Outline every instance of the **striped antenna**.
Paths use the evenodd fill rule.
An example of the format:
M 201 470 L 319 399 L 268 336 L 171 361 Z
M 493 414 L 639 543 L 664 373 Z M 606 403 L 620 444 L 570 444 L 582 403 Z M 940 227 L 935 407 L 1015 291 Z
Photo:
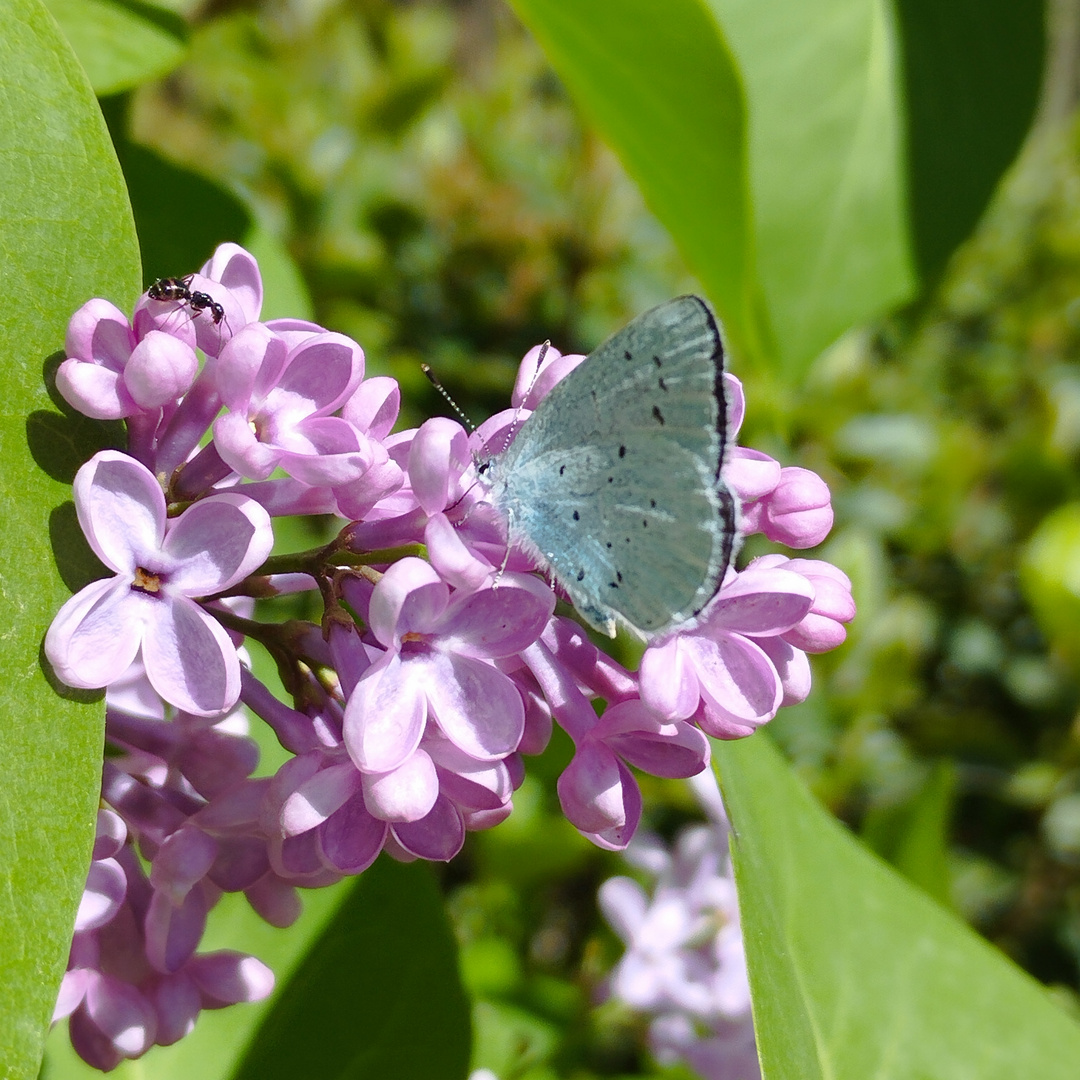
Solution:
M 475 424 L 470 420 L 445 388 L 437 378 L 429 364 L 421 363 L 421 369 L 431 383 L 471 432 L 476 430 Z

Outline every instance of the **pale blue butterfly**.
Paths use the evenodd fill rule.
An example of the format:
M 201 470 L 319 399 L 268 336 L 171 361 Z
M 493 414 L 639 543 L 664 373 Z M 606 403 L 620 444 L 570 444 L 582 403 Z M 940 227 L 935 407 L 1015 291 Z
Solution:
M 642 314 L 608 339 L 554 387 L 522 425 L 510 447 L 484 465 L 491 503 L 507 517 L 510 539 L 547 568 L 580 613 L 595 629 L 614 637 L 619 620 L 648 638 L 697 616 L 720 588 L 730 562 L 737 531 L 736 500 L 721 478 L 727 427 L 723 346 L 717 321 L 705 300 L 684 295 Z

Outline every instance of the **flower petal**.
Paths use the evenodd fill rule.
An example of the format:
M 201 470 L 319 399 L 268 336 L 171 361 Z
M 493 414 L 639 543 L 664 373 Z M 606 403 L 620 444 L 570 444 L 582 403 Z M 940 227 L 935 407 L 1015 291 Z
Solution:
M 708 634 L 715 630 L 725 630 L 758 636 L 779 634 L 797 624 L 810 609 L 813 601 L 813 587 L 802 575 L 783 569 L 762 569 L 751 566 L 729 580 L 711 604 L 698 634 Z
M 616 755 L 602 743 L 587 739 L 577 750 L 570 764 L 559 777 L 557 784 L 558 793 L 563 812 L 575 827 L 584 832 L 596 832 L 625 823 L 621 773 Z
M 88 301 L 73 314 L 69 322 L 65 338 L 65 350 L 68 357 L 103 366 L 114 372 L 121 372 L 135 345 L 135 337 L 127 318 L 117 307 L 107 300 L 96 298 Z
M 343 407 L 341 415 L 372 439 L 382 440 L 390 433 L 396 421 L 400 407 L 400 388 L 397 380 L 386 376 L 376 376 L 364 380 Z
M 250 425 L 244 413 L 235 410 L 218 417 L 212 425 L 214 444 L 222 460 L 231 468 L 244 477 L 255 481 L 267 479 L 277 466 L 283 452 L 278 446 L 261 442 Z
M 105 564 L 116 572 L 132 574 L 140 561 L 158 550 L 165 534 L 166 518 L 165 498 L 160 485 L 148 468 L 128 455 L 114 450 L 104 450 L 96 454 L 79 469 L 73 482 L 74 496 L 79 522 L 92 549 Z
M 104 366 L 70 357 L 62 362 L 56 373 L 56 387 L 67 402 L 80 413 L 95 419 L 118 419 L 133 415 L 138 409 L 120 375 Z
M 512 681 L 490 664 L 466 656 L 439 652 L 423 662 L 426 673 L 424 689 L 432 713 L 441 730 L 459 749 L 482 762 L 503 758 L 516 750 L 524 732 L 524 707 L 521 697 Z
M 391 827 L 393 835 L 407 852 L 420 858 L 436 861 L 448 861 L 459 852 L 464 842 L 465 830 L 462 816 L 452 802 L 444 796 L 440 796 L 429 814 L 419 821 L 395 824 Z
M 108 1040 L 118 1057 L 137 1057 L 154 1043 L 156 1031 L 156 1019 L 152 1008 L 135 987 L 112 976 L 101 974 L 89 983 L 85 1000 L 86 1016 L 100 1034 Z
M 782 688 L 776 671 L 768 657 L 757 644 L 742 636 L 729 634 L 713 640 L 697 635 L 685 638 L 684 644 L 695 665 L 703 699 L 715 711 L 741 724 L 759 725 L 774 717 L 782 699 Z
M 234 645 L 222 626 L 186 596 L 168 598 L 145 628 L 142 653 L 148 678 L 161 697 L 181 710 L 199 716 L 212 716 L 230 709 L 236 703 L 240 689 L 240 666 Z
M 756 640 L 756 644 L 766 653 L 778 673 L 783 690 L 782 707 L 800 703 L 808 697 L 811 687 L 811 670 L 807 653 L 794 647 L 781 637 L 770 637 Z
M 686 719 L 694 713 L 700 699 L 700 693 L 696 673 L 680 643 L 682 636 L 676 635 L 663 642 L 648 647 L 642 657 L 639 667 L 639 682 L 641 698 L 659 714 L 669 719 Z
M 439 782 L 433 762 L 424 750 L 419 748 L 393 772 L 378 774 L 363 774 L 363 787 L 366 804 L 372 814 L 388 822 L 408 822 L 421 820 L 431 811 L 439 794 Z
M 550 589 L 533 575 L 503 574 L 498 584 L 473 593 L 456 595 L 433 629 L 440 635 L 440 648 L 457 654 L 481 658 L 494 658 L 511 656 L 525 649 L 539 638 L 554 610 L 555 598 Z
M 364 370 L 364 351 L 356 342 L 340 333 L 324 332 L 306 339 L 291 350 L 286 368 L 278 382 L 275 394 L 286 395 L 294 401 L 287 409 L 300 408 L 296 403 L 302 401 L 302 415 L 328 415 L 349 398 L 362 379 Z
M 223 348 L 218 362 L 213 369 L 216 389 L 227 408 L 242 415 L 246 423 L 253 398 L 260 402 L 266 390 L 274 386 L 284 367 L 288 354 L 288 344 L 263 324 L 253 323 L 238 331 Z
M 257 569 L 265 560 L 273 547 L 273 532 L 269 514 L 260 504 L 240 493 L 222 493 L 199 501 L 190 506 L 171 524 L 163 546 L 164 550 L 178 564 L 169 579 L 168 590 L 187 596 L 206 596 L 225 590 Z
M 460 534 L 444 513 L 440 512 L 430 516 L 424 530 L 424 540 L 430 561 L 443 579 L 457 588 L 471 590 L 479 589 L 492 576 L 493 566 L 481 558 L 465 543 Z
M 320 827 L 318 834 L 320 856 L 325 864 L 340 872 L 352 875 L 357 874 L 368 868 L 378 855 L 383 846 L 388 830 L 387 822 L 374 817 L 367 808 L 362 792 L 357 792 Z
M 373 463 L 374 453 L 369 441 L 349 422 L 338 417 L 322 417 L 314 416 L 291 426 L 288 433 L 278 432 L 277 442 L 287 450 L 281 460 L 282 468 L 301 482 L 315 486 L 342 486 L 358 480 Z
M 350 761 L 323 769 L 298 787 L 285 801 L 281 814 L 281 824 L 286 835 L 298 835 L 322 824 L 360 789 L 361 776 Z
M 151 330 L 134 349 L 124 370 L 124 383 L 131 397 L 144 409 L 155 409 L 178 398 L 190 388 L 198 369 L 198 362 L 195 352 L 187 344 L 168 334 Z
M 165 893 L 154 891 L 144 922 L 146 955 L 152 966 L 162 973 L 176 972 L 192 958 L 205 930 L 208 907 L 205 893 L 200 887 L 189 891 L 182 905 L 174 905 Z
M 414 557 L 407 557 L 393 564 L 375 586 L 369 603 L 368 625 L 379 641 L 388 648 L 400 646 L 399 639 L 407 633 L 429 633 L 449 602 L 449 590 L 429 563 Z
M 763 452 L 743 447 L 735 447 L 724 464 L 722 474 L 724 481 L 742 503 L 751 503 L 769 494 L 775 489 L 781 478 L 781 467 L 777 461 Z
M 231 242 L 219 244 L 211 257 L 200 270 L 200 274 L 213 281 L 219 282 L 227 288 L 241 310 L 246 322 L 254 322 L 259 318 L 263 297 L 263 287 L 257 260 L 241 246 Z M 236 326 L 234 332 L 241 328 Z
M 468 437 L 461 425 L 447 418 L 437 417 L 424 422 L 416 433 L 409 450 L 407 470 L 415 496 L 426 513 L 430 515 L 446 509 L 457 480 L 471 461 L 468 449 Z
M 212 1008 L 243 1002 L 261 1001 L 272 992 L 274 985 L 274 974 L 269 968 L 255 957 L 228 950 L 221 950 L 196 956 L 188 966 L 188 972 L 204 996 L 203 1007 Z
M 413 663 L 406 664 L 395 654 L 389 653 L 366 672 L 347 701 L 343 725 L 344 742 L 352 760 L 361 771 L 379 773 L 390 772 L 404 762 L 419 745 L 426 717 L 426 703 L 420 685 L 423 672 Z
M 75 933 L 96 929 L 110 921 L 119 908 L 125 897 L 127 888 L 127 878 L 120 864 L 112 858 L 92 861 L 89 871 L 86 884 L 78 909 L 75 922 Z
M 69 686 L 81 688 L 102 688 L 120 677 L 136 658 L 142 638 L 148 604 L 157 604 L 132 592 L 129 581 L 120 576 L 93 582 L 66 602 L 54 618 L 46 635 L 44 650 L 58 678 Z

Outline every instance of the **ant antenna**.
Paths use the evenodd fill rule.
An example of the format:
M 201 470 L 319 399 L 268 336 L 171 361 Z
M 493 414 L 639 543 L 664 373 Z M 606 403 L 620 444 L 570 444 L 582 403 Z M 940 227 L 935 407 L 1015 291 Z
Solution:
M 476 430 L 476 425 L 470 420 L 438 379 L 429 364 L 421 363 L 421 369 L 427 378 L 448 404 L 468 428 L 471 433 Z

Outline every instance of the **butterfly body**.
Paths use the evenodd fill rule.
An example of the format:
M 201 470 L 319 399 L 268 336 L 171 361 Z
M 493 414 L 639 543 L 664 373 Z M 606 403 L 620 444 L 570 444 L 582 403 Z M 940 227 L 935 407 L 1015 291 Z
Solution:
M 489 465 L 489 498 L 507 519 L 511 540 L 545 565 L 589 624 L 613 637 L 619 620 L 648 637 L 694 617 L 718 591 L 732 554 L 735 532 L 735 501 L 719 476 L 726 442 L 727 409 L 723 380 L 723 349 L 719 329 L 708 305 L 697 297 L 680 297 L 641 315 L 602 344 L 551 390 L 521 427 L 512 444 Z

